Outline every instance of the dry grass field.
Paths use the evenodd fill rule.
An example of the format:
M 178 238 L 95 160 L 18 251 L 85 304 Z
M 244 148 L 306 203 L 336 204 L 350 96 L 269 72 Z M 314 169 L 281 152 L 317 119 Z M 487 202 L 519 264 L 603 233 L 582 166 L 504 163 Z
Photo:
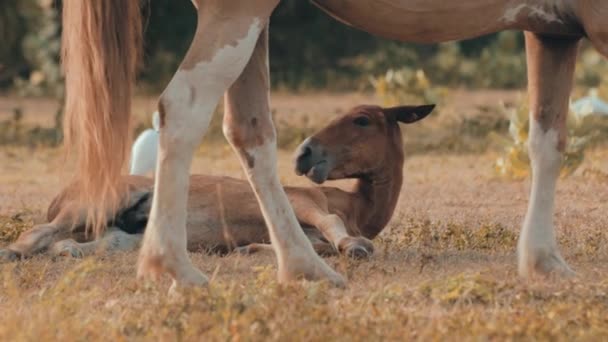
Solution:
M 608 147 L 598 146 L 589 151 L 581 167 L 570 177 L 560 181 L 557 192 L 556 225 L 559 242 L 565 257 L 578 274 L 569 280 L 555 277 L 524 280 L 517 278 L 515 251 L 517 237 L 527 204 L 529 180 L 514 181 L 497 178 L 492 167 L 499 152 L 478 132 L 459 140 L 462 118 L 481 117 L 500 100 L 517 101 L 514 92 L 475 92 L 453 91 L 435 116 L 424 122 L 404 128 L 409 155 L 404 168 L 405 179 L 398 208 L 388 228 L 374 241 L 377 252 L 369 261 L 354 261 L 336 257 L 326 260 L 350 279 L 347 289 L 334 289 L 323 283 L 299 283 L 279 286 L 275 280 L 275 258 L 270 252 L 252 256 L 191 254 L 195 264 L 213 278 L 209 288 L 187 290 L 174 297 L 167 297 L 168 280 L 158 284 L 142 283 L 135 280 L 136 253 L 121 253 L 77 259 L 56 259 L 40 256 L 16 263 L 0 264 L 0 341 L 95 340 L 235 340 L 324 340 L 454 340 L 608 340 Z M 0 146 L 0 248 L 15 238 L 17 233 L 44 219 L 45 209 L 70 170 L 58 149 L 22 146 Z M 273 100 L 281 135 L 297 126 L 314 128 L 353 105 L 375 100 L 367 95 L 278 95 Z M 203 145 L 196 156 L 192 172 L 243 177 L 238 162 L 225 143 L 218 139 Z M 22 100 L 26 122 L 52 124 L 52 102 Z M 310 184 L 292 172 L 290 146 L 280 151 L 281 180 L 289 184 Z M 139 99 L 136 104 L 136 114 L 143 119 L 154 109 L 154 99 Z M 0 97 L 0 121 L 9 117 L 16 100 Z

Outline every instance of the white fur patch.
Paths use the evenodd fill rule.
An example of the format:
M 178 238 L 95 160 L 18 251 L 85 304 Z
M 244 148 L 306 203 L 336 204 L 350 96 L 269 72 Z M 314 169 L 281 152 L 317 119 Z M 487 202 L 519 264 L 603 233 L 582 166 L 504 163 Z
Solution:
M 501 19 L 504 22 L 510 24 L 515 23 L 517 19 L 521 12 L 527 10 L 527 14 L 529 18 L 533 18 L 540 19 L 548 23 L 556 23 L 560 24 L 563 23 L 556 13 L 548 11 L 544 8 L 542 4 L 536 5 L 520 4 L 516 6 L 506 9 Z
M 544 132 L 536 120 L 531 120 L 529 147 L 533 173 L 532 178 L 532 188 L 528 212 L 523 233 L 527 241 L 527 245 L 544 245 L 551 240 L 554 240 L 553 221 L 554 201 L 556 181 L 560 169 L 562 154 L 557 150 L 558 140 L 558 132 L 552 128 Z
M 338 215 L 333 214 L 329 214 L 324 217 L 322 225 L 323 232 L 326 238 L 336 247 L 338 247 L 341 241 L 349 236 L 346 228 L 343 221 Z
M 527 5 L 525 4 L 520 4 L 516 6 L 511 8 L 507 8 L 502 18 L 500 19 L 504 22 L 509 23 L 513 23 L 515 22 L 520 11 L 527 7 Z
M 518 248 L 520 258 L 529 259 L 531 253 L 540 253 L 544 255 L 550 255 L 557 254 L 557 249 L 553 221 L 556 182 L 559 174 L 562 156 L 558 149 L 558 131 L 552 128 L 545 132 L 537 121 L 533 119 L 530 123 L 530 130 L 529 149 L 532 166 L 532 174 L 531 195 L 529 201 L 528 210 L 522 230 Z
M 182 138 L 191 140 L 198 145 L 201 132 L 197 129 L 191 129 L 195 127 L 207 127 L 211 119 L 211 115 L 224 91 L 233 83 L 242 72 L 250 58 L 264 25 L 255 17 L 246 35 L 233 46 L 229 45 L 217 50 L 213 57 L 210 61 L 204 61 L 200 62 L 190 69 L 182 69 L 178 70 L 162 97 L 170 100 L 164 105 L 171 108 L 166 111 L 173 113 L 180 113 L 178 118 L 170 118 L 172 129 Z
M 131 151 L 131 158 L 130 175 L 145 175 L 154 170 L 157 162 L 158 146 L 158 138 L 159 140 L 158 132 L 152 129 L 147 129 L 139 135 L 133 144 Z

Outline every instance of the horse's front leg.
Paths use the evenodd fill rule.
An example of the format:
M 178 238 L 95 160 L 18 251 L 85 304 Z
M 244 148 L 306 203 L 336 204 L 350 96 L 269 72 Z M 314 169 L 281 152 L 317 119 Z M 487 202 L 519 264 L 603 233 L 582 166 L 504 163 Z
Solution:
M 290 281 L 298 278 L 315 279 L 327 279 L 336 285 L 344 285 L 344 278 L 334 271 L 316 254 L 301 228 L 278 177 L 277 170 L 276 136 L 269 106 L 268 34 L 267 29 L 259 38 L 253 54 L 242 74 L 226 93 L 225 100 L 225 114 L 223 127 L 225 135 L 239 158 L 260 205 L 278 261 L 278 281 Z
M 560 172 L 560 167 L 567 137 L 566 121 L 567 117 L 569 97 L 571 89 L 578 44 L 578 39 L 557 38 L 549 38 L 526 32 L 526 46 L 528 65 L 529 98 L 530 104 L 529 151 L 532 167 L 532 184 L 528 210 L 518 242 L 518 268 L 521 276 L 528 276 L 535 272 L 546 274 L 554 271 L 564 274 L 573 273 L 560 255 L 555 236 L 553 220 L 556 182 Z
M 173 278 L 173 287 L 180 285 L 201 285 L 207 283 L 207 277 L 193 265 L 187 253 L 187 236 L 186 232 L 187 198 L 189 183 L 189 171 L 193 154 L 208 127 L 213 112 L 222 94 L 239 76 L 250 58 L 260 34 L 264 28 L 278 0 L 262 1 L 205 1 L 199 3 L 197 31 L 185 59 L 159 100 L 160 128 L 159 156 L 155 180 L 155 195 L 139 259 L 138 276 L 155 278 L 166 272 Z

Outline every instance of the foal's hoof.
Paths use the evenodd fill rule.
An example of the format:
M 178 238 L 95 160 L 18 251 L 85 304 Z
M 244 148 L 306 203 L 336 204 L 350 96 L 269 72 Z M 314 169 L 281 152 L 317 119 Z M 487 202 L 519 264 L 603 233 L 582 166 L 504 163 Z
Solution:
M 340 253 L 350 258 L 357 259 L 366 259 L 372 256 L 374 252 L 374 247 L 372 242 L 368 239 L 364 237 L 346 237 L 340 241 L 338 248 Z
M 20 257 L 20 253 L 14 251 L 9 249 L 0 249 L 0 263 L 11 262 L 17 261 Z
M 84 252 L 75 244 L 77 244 L 74 240 L 68 239 L 70 240 L 65 240 L 57 242 L 52 248 L 51 253 L 55 256 L 65 257 L 80 258 L 84 258 Z
M 79 249 L 75 247 L 71 246 L 69 246 L 60 251 L 55 255 L 65 257 L 79 258 L 83 258 L 84 257 L 84 253 Z

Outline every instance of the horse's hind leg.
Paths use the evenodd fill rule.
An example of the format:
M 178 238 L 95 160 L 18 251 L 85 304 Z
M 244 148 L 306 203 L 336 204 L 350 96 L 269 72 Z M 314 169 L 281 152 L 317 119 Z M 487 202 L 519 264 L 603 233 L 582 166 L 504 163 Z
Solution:
M 241 163 L 260 205 L 278 261 L 278 281 L 290 281 L 298 278 L 315 279 L 327 279 L 336 284 L 341 285 L 345 282 L 342 277 L 331 269 L 315 252 L 299 224 L 279 179 L 277 171 L 276 135 L 269 107 L 268 32 L 266 31 L 260 37 L 251 59 L 240 76 L 227 92 L 225 98 L 225 114 L 223 127 L 225 135 L 240 159 Z
M 173 278 L 173 285 L 205 284 L 208 278 L 193 266 L 187 252 L 186 218 L 187 214 L 187 198 L 189 183 L 189 171 L 194 151 L 208 127 L 214 109 L 221 96 L 240 74 L 251 56 L 259 36 L 278 0 L 217 1 L 199 2 L 199 16 L 197 30 L 191 46 L 181 66 L 159 100 L 160 128 L 159 156 L 155 180 L 155 193 L 149 220 L 144 236 L 144 240 L 139 259 L 138 276 L 155 277 L 166 272 Z
M 518 266 L 520 275 L 527 276 L 534 272 L 545 274 L 555 271 L 562 274 L 568 274 L 572 272 L 559 253 L 556 241 L 553 222 L 555 189 L 567 136 L 566 124 L 569 97 L 571 89 L 578 44 L 578 39 L 547 38 L 527 32 L 525 37 L 528 66 L 528 74 L 530 105 L 529 152 L 532 166 L 532 184 L 528 210 L 518 244 Z

